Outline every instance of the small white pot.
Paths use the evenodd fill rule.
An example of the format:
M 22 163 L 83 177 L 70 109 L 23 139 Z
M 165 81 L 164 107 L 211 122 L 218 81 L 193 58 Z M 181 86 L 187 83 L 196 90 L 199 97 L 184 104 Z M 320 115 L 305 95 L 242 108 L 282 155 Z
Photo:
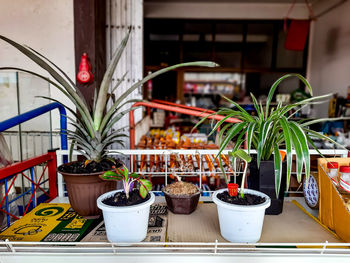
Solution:
M 271 203 L 271 201 L 269 197 L 263 193 L 254 190 L 244 189 L 244 193 L 247 193 L 263 197 L 265 197 L 265 202 L 258 205 L 254 205 L 246 206 L 230 204 L 222 201 L 217 198 L 217 194 L 228 190 L 226 188 L 214 192 L 212 197 L 213 201 L 217 206 L 221 235 L 227 240 L 231 242 L 244 242 L 253 243 L 257 242 L 260 238 L 262 230 L 263 222 L 265 213 L 265 209 L 269 207 Z
M 111 242 L 116 243 L 121 243 L 128 242 L 132 243 L 136 242 L 140 242 L 146 237 L 147 233 L 149 216 L 150 210 L 150 206 L 154 203 L 155 199 L 154 193 L 150 192 L 151 197 L 147 201 L 137 205 L 120 207 L 106 205 L 102 203 L 102 200 L 114 195 L 117 192 L 124 191 L 122 190 L 116 190 L 114 191 L 108 192 L 100 196 L 97 200 L 97 206 L 102 210 L 103 214 L 106 231 L 107 235 L 107 239 Z

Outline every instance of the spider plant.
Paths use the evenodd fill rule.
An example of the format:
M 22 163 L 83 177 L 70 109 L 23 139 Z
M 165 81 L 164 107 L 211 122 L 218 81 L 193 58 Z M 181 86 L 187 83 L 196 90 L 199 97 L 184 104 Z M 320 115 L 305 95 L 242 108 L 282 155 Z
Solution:
M 64 105 L 72 114 L 75 118 L 69 118 L 71 124 L 74 128 L 71 130 L 64 131 L 74 143 L 71 144 L 71 150 L 76 143 L 78 152 L 86 157 L 87 160 L 92 161 L 99 162 L 106 157 L 108 146 L 115 143 L 123 145 L 121 138 L 128 136 L 122 133 L 124 127 L 119 127 L 112 132 L 112 127 L 127 113 L 136 108 L 130 107 L 126 110 L 122 110 L 124 105 L 138 101 L 139 100 L 126 100 L 129 94 L 149 80 L 161 74 L 180 67 L 189 66 L 194 66 L 215 67 L 217 64 L 205 61 L 184 63 L 175 65 L 161 69 L 151 74 L 134 84 L 129 88 L 113 102 L 111 107 L 107 108 L 109 97 L 109 89 L 111 86 L 112 77 L 129 39 L 130 29 L 116 50 L 106 71 L 99 87 L 95 87 L 94 92 L 94 101 L 91 107 L 87 104 L 83 96 L 72 80 L 68 77 L 66 73 L 46 57 L 33 49 L 27 46 L 19 44 L 12 40 L 0 35 L 0 38 L 17 49 L 50 74 L 53 79 L 41 75 L 32 71 L 20 68 L 10 67 L 0 68 L 0 70 L 15 70 L 29 73 L 47 81 L 62 92 L 76 107 L 76 111 Z M 111 94 L 119 87 L 126 77 L 126 72 L 111 90 Z M 58 101 L 52 98 L 46 98 L 54 101 Z
M 303 166 L 305 167 L 305 174 L 308 181 L 310 173 L 310 161 L 309 144 L 321 154 L 313 142 L 313 138 L 317 138 L 329 141 L 343 148 L 345 148 L 338 144 L 330 138 L 310 129 L 309 126 L 314 123 L 339 120 L 345 118 L 328 118 L 312 120 L 303 120 L 297 121 L 293 120 L 293 115 L 306 105 L 323 103 L 333 94 L 328 94 L 320 96 L 312 97 L 312 89 L 309 83 L 304 77 L 299 74 L 287 74 L 278 79 L 271 87 L 267 99 L 265 107 L 259 103 L 254 95 L 250 94 L 258 116 L 252 116 L 237 103 L 223 96 L 228 102 L 232 104 L 233 108 L 220 108 L 215 114 L 226 116 L 214 126 L 209 136 L 221 126 L 218 136 L 220 147 L 217 157 L 222 165 L 221 152 L 226 148 L 230 141 L 236 141 L 232 151 L 233 155 L 245 142 L 248 155 L 253 147 L 257 153 L 257 163 L 259 168 L 261 160 L 269 160 L 273 155 L 275 172 L 275 184 L 276 196 L 279 196 L 282 173 L 282 160 L 280 152 L 281 148 L 286 151 L 287 167 L 287 188 L 288 190 L 292 167 L 292 152 L 294 149 L 296 156 L 297 181 L 301 182 Z M 284 80 L 291 77 L 297 77 L 304 83 L 310 93 L 311 97 L 298 102 L 286 105 L 279 103 L 276 107 L 272 107 L 271 102 L 278 85 Z M 225 120 L 231 117 L 237 118 L 241 122 L 225 124 Z M 206 117 L 196 124 L 195 128 L 207 119 Z M 225 174 L 225 177 L 226 182 L 229 180 Z M 293 110 L 293 114 L 287 115 Z M 221 170 L 225 173 L 221 165 Z

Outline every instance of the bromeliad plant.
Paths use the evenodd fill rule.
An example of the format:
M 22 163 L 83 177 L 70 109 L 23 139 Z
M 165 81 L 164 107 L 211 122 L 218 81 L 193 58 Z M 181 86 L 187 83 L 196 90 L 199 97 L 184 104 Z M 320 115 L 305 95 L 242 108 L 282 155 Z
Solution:
M 106 180 L 123 181 L 123 187 L 127 200 L 129 197 L 129 193 L 133 190 L 135 181 L 139 183 L 139 192 L 140 196 L 144 199 L 147 196 L 148 192 L 152 190 L 152 184 L 149 180 L 141 178 L 141 175 L 134 173 L 130 173 L 125 165 L 122 166 L 124 167 L 120 168 L 113 167 L 114 171 L 108 171 L 104 173 L 99 176 L 101 179 Z
M 31 48 L 17 43 L 5 37 L 0 35 L 0 38 L 17 49 L 50 74 L 53 79 L 51 79 L 26 69 L 12 67 L 0 68 L 0 70 L 15 70 L 29 73 L 47 81 L 61 91 L 75 106 L 78 113 L 74 110 L 64 105 L 73 115 L 75 118 L 69 118 L 74 129 L 65 131 L 73 141 L 71 149 L 73 149 L 75 143 L 79 153 L 85 156 L 87 160 L 97 162 L 97 163 L 106 158 L 107 150 L 108 146 L 115 143 L 123 145 L 121 138 L 128 136 L 122 133 L 124 127 L 120 127 L 116 130 L 112 131 L 113 126 L 127 113 L 136 108 L 130 107 L 125 110 L 122 109 L 126 104 L 135 102 L 140 100 L 125 100 L 134 90 L 141 86 L 149 80 L 161 74 L 180 67 L 191 66 L 215 67 L 217 64 L 207 61 L 183 63 L 161 69 L 151 74 L 134 84 L 122 94 L 113 102 L 111 107 L 107 108 L 109 97 L 109 88 L 111 87 L 112 77 L 129 39 L 130 31 L 129 31 L 115 52 L 102 80 L 100 87 L 95 87 L 93 105 L 91 106 L 86 102 L 83 96 L 72 80 L 67 75 L 64 71 L 43 55 Z M 124 80 L 127 74 L 126 72 L 111 90 L 111 94 L 117 89 Z M 55 101 L 53 98 L 46 98 Z
M 230 141 L 235 141 L 235 145 L 232 151 L 233 155 L 246 142 L 248 155 L 253 147 L 257 152 L 257 162 L 259 167 L 261 160 L 269 160 L 273 155 L 275 170 L 275 184 L 276 196 L 279 196 L 282 173 L 282 160 L 280 152 L 281 147 L 286 150 L 287 168 L 287 190 L 289 187 L 292 165 L 292 150 L 295 150 L 296 156 L 297 180 L 301 182 L 303 166 L 305 167 L 305 173 L 308 181 L 310 173 L 310 163 L 309 144 L 320 153 L 314 143 L 312 137 L 329 141 L 344 148 L 331 139 L 313 130 L 309 129 L 309 125 L 320 122 L 340 120 L 344 118 L 327 118 L 308 121 L 307 120 L 295 121 L 292 117 L 306 105 L 323 103 L 331 94 L 308 98 L 298 102 L 287 105 L 280 103 L 275 107 L 271 107 L 271 101 L 278 86 L 285 78 L 295 77 L 299 78 L 305 85 L 312 97 L 312 88 L 306 79 L 302 76 L 298 74 L 287 74 L 278 79 L 271 87 L 268 96 L 265 107 L 259 103 L 253 94 L 250 94 L 258 116 L 252 116 L 237 103 L 223 96 L 235 108 L 222 108 L 215 113 L 226 117 L 216 123 L 209 135 L 216 131 L 220 126 L 221 129 L 218 135 L 220 146 L 219 152 L 217 156 L 221 165 L 221 153 L 227 146 Z M 225 120 L 231 117 L 236 118 L 241 122 L 225 124 Z M 206 117 L 196 124 L 196 128 L 209 117 Z M 287 114 L 294 109 L 294 114 L 289 115 Z M 221 168 L 225 175 L 222 165 Z

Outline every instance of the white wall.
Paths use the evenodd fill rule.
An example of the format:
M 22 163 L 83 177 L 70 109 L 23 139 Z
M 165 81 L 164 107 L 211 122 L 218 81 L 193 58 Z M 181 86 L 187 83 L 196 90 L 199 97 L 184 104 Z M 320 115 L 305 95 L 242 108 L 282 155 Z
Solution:
M 245 3 L 219 2 L 212 1 L 212 3 L 204 2 L 201 3 L 197 2 L 187 2 L 165 1 L 163 2 L 158 1 L 154 2 L 145 2 L 144 14 L 146 18 L 179 18 L 202 19 L 281 19 L 285 17 L 291 4 L 289 3 Z M 302 19 L 308 17 L 308 11 L 304 3 L 297 3 L 293 9 L 290 15 L 291 18 Z
M 313 27 L 313 34 L 311 48 L 309 52 L 310 62 L 308 77 L 315 92 L 315 95 L 319 95 L 329 93 L 337 93 L 342 96 L 346 97 L 347 93 L 347 87 L 350 86 L 350 22 L 349 18 L 350 10 L 350 0 L 344 4 L 334 9 L 328 13 L 322 16 L 315 21 Z M 328 106 L 323 105 L 316 108 L 317 116 L 328 116 Z M 324 10 L 328 6 L 320 5 L 316 14 Z M 322 1 L 326 4 L 330 2 Z
M 74 80 L 75 76 L 74 47 L 74 31 L 73 8 L 73 0 L 50 1 L 46 0 L 1 0 L 0 7 L 0 34 L 12 39 L 20 43 L 25 44 L 37 50 L 52 60 L 60 67 Z M 21 53 L 7 43 L 0 41 L 0 67 L 11 66 L 26 68 L 47 75 Z M 51 86 L 51 96 L 67 104 L 68 102 L 57 89 Z M 34 84 L 27 92 L 31 95 L 43 95 Z M 59 127 L 58 111 L 54 111 L 53 120 L 53 128 Z M 1 104 L 0 111 L 5 111 Z M 31 127 L 37 130 L 41 127 Z M 35 108 L 35 103 L 33 99 L 33 108 Z M 46 104 L 45 100 L 42 104 Z

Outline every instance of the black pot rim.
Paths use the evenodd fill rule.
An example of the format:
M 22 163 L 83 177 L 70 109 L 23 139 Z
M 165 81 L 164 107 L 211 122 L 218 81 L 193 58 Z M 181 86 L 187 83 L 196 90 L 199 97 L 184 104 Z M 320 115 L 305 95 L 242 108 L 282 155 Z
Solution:
M 165 194 L 163 195 L 166 195 L 172 198 L 177 198 L 182 199 L 191 198 L 193 197 L 201 194 L 201 192 L 198 188 L 198 192 L 197 192 L 193 194 L 181 194 L 183 195 L 170 194 L 164 191 L 165 190 L 161 191 Z

